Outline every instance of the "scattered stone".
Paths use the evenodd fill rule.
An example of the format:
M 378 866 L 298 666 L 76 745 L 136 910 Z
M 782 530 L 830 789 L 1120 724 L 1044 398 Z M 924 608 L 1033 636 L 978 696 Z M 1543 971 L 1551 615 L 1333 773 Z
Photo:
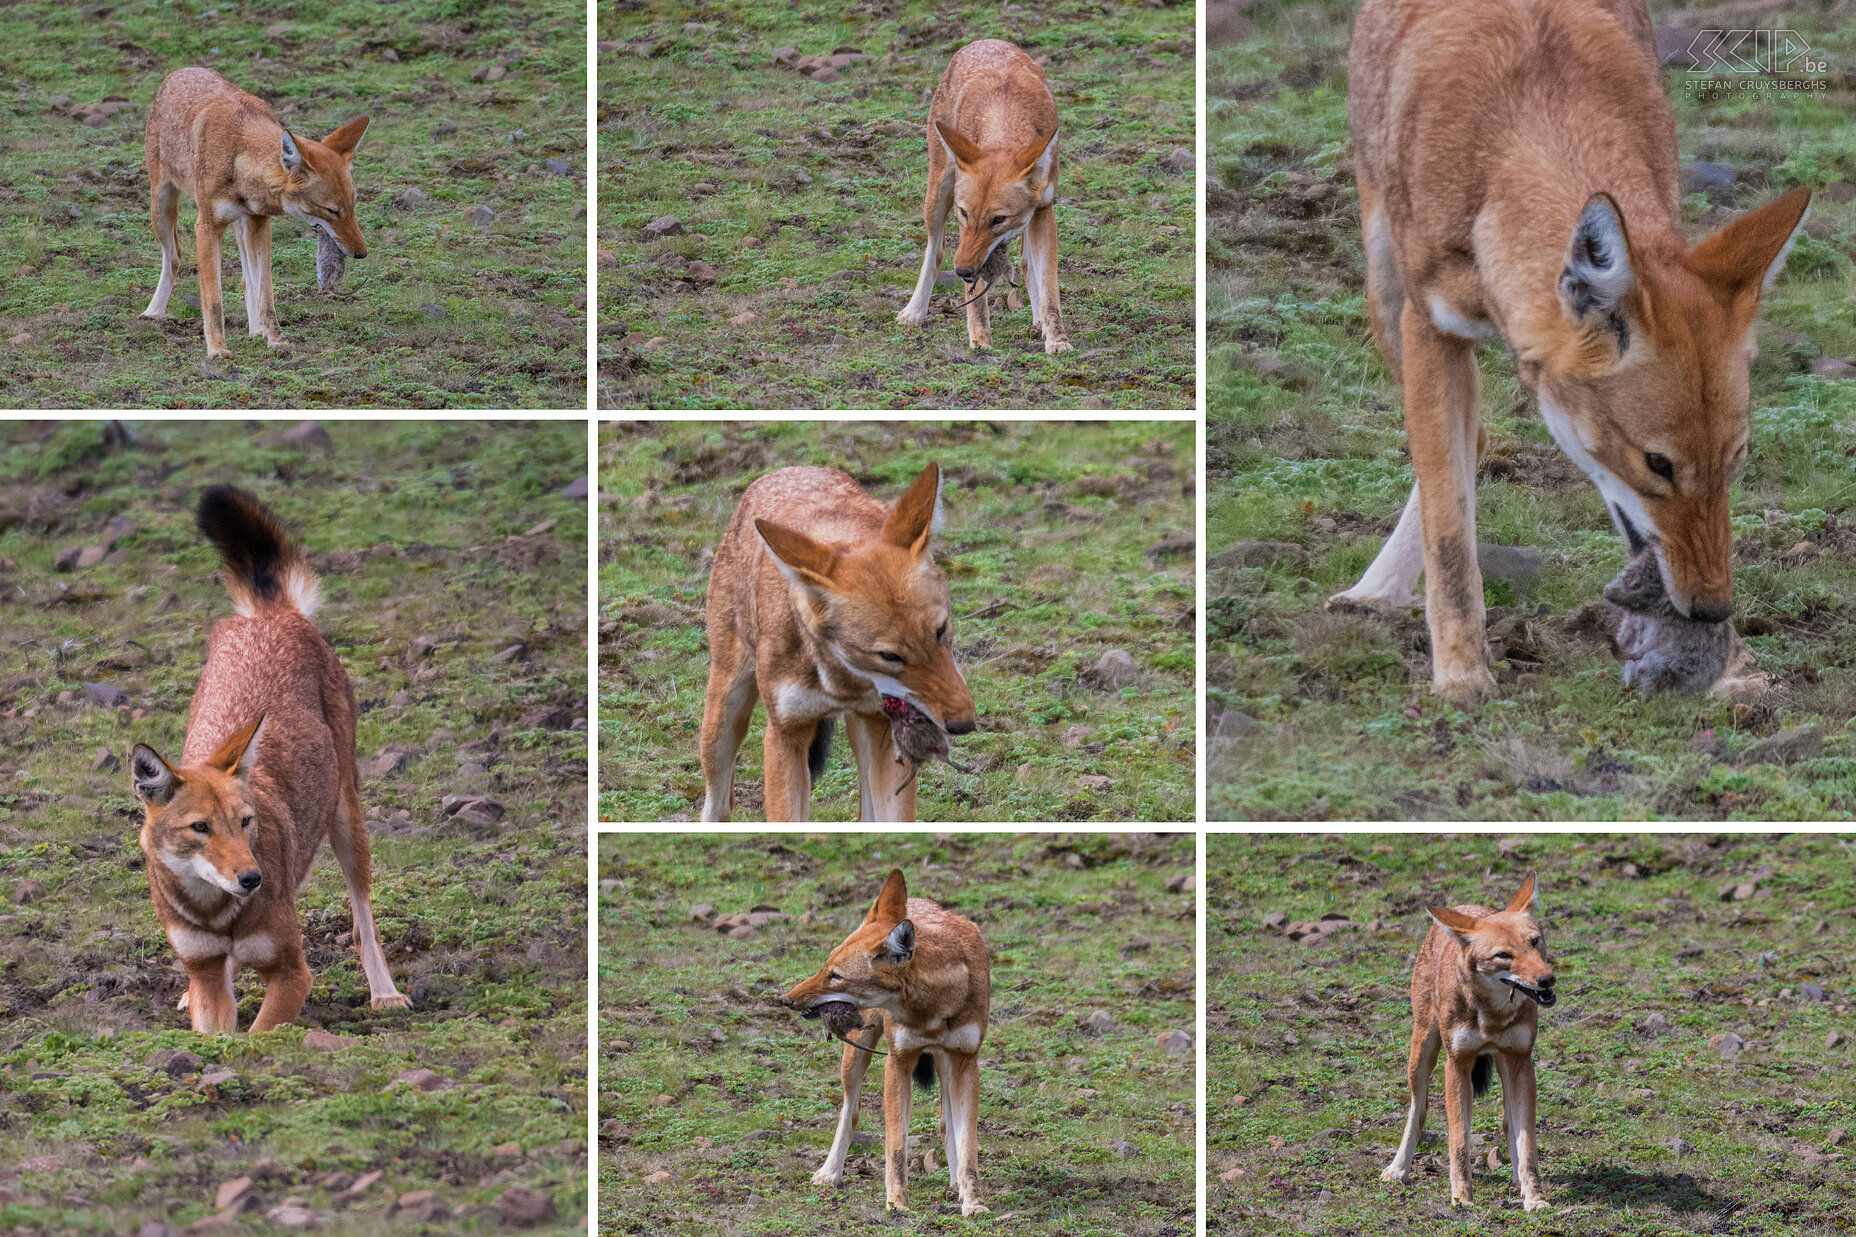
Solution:
M 501 650 L 489 658 L 492 663 L 503 664 L 526 660 L 527 652 L 526 643 L 518 642 Z
M 1160 157 L 1159 162 L 1161 166 L 1176 173 L 1184 173 L 1196 169 L 1196 156 L 1193 150 L 1183 147 L 1175 147 L 1168 153 Z
M 1841 1127 L 1831 1129 L 1827 1139 L 1830 1146 L 1835 1147 L 1840 1147 L 1848 1141 L 1849 1137 L 1848 1129 Z
M 1515 598 L 1520 599 L 1532 593 L 1540 577 L 1542 569 L 1542 557 L 1539 549 L 1531 546 L 1504 546 L 1479 543 L 1477 549 L 1478 564 L 1484 577 L 1508 582 Z
M 745 311 L 732 317 L 728 320 L 730 324 L 739 327 L 747 326 L 759 321 L 760 316 L 753 311 Z
M 1114 1023 L 1111 1016 L 1106 1010 L 1096 1009 L 1079 1022 L 1079 1028 L 1088 1034 L 1100 1036 L 1107 1033 Z
M 434 1190 L 418 1190 L 399 1195 L 391 1209 L 394 1213 L 408 1215 L 417 1222 L 428 1223 L 443 1209 Z
M 671 1174 L 664 1170 L 659 1170 L 645 1176 L 642 1180 L 645 1185 L 659 1185 L 670 1180 Z
M 799 50 L 793 46 L 784 46 L 774 50 L 772 54 L 773 63 L 782 67 L 793 68 L 799 57 Z M 57 106 L 55 100 L 53 105 Z
M 550 1219 L 555 1215 L 555 1204 L 551 1195 L 521 1187 L 512 1187 L 504 1192 L 498 1200 L 498 1207 L 503 1223 L 513 1227 L 531 1227 Z
M 1744 1050 L 1744 1043 L 1737 1034 L 1730 1032 L 1713 1035 L 1709 1040 L 1709 1045 L 1723 1057 L 1729 1059 L 1737 1057 Z
M 1805 1001 L 1823 1002 L 1828 1000 L 1828 995 L 1824 989 L 1814 984 L 1805 983 L 1799 986 L 1799 994 Z
M 185 1050 L 171 1049 L 163 1049 L 150 1054 L 145 1060 L 145 1065 L 149 1068 L 163 1071 L 172 1078 L 177 1079 L 200 1070 L 204 1060 L 196 1054 Z
M 239 1076 L 235 1071 L 220 1064 L 204 1071 L 199 1080 L 199 1085 L 204 1088 L 215 1089 L 239 1082 Z
M 348 1047 L 360 1041 L 355 1037 L 318 1030 L 310 1030 L 303 1035 L 302 1043 L 305 1048 L 320 1050 L 334 1050 Z
M 377 754 L 374 758 L 358 762 L 357 769 L 362 778 L 376 779 L 392 775 L 404 770 L 407 763 L 407 754 L 396 750 L 387 750 Z
M 310 1230 L 318 1226 L 316 1213 L 301 1205 L 287 1202 L 265 1212 L 266 1219 L 281 1227 L 296 1230 Z
M 16 1165 L 14 1171 L 22 1174 L 33 1173 L 48 1173 L 58 1171 L 62 1166 L 59 1157 L 54 1155 L 46 1155 L 23 1159 Z
M 1845 1037 L 1835 1030 L 1831 1030 L 1827 1035 L 1825 1041 L 1825 1049 L 1834 1049 L 1842 1045 L 1845 1041 Z
M 1819 377 L 1829 379 L 1849 379 L 1856 378 L 1856 365 L 1846 360 L 1830 357 L 1819 357 L 1814 359 L 1811 365 L 1811 372 Z
M 1731 901 L 1746 900 L 1755 896 L 1758 886 L 1756 881 L 1724 884 L 1719 891 L 1721 901 Z
M 1167 892 L 1171 893 L 1194 892 L 1197 888 L 1196 873 L 1192 872 L 1176 873 L 1168 879 L 1165 887 Z
M 423 1092 L 449 1089 L 452 1085 L 450 1081 L 432 1070 L 423 1068 L 406 1071 L 382 1090 L 391 1091 L 404 1087 Z
M 45 896 L 46 888 L 42 883 L 35 879 L 24 879 L 16 886 L 13 895 L 13 901 L 19 905 L 30 905 L 39 901 Z
M 86 682 L 84 686 L 87 694 L 93 702 L 104 708 L 114 708 L 130 704 L 130 698 L 126 692 L 110 684 Z
M 1649 1015 L 1642 1024 L 1642 1031 L 1647 1035 L 1659 1036 L 1669 1033 L 1672 1025 L 1664 1014 L 1657 1012 Z
M 1691 1154 L 1695 1151 L 1695 1146 L 1679 1136 L 1673 1136 L 1662 1141 L 1662 1145 L 1678 1156 L 1682 1155 Z
M 1181 1031 L 1173 1031 L 1156 1036 L 1155 1044 L 1174 1058 L 1183 1058 L 1191 1054 L 1193 1045 L 1190 1035 Z
M 667 215 L 656 218 L 643 228 L 646 239 L 661 239 L 668 236 L 683 234 L 684 230 L 682 221 L 676 216 Z
M 1115 690 L 1128 685 L 1138 685 L 1146 678 L 1130 653 L 1126 649 L 1112 648 L 1103 653 L 1094 666 L 1084 671 L 1082 676 L 1093 686 L 1104 691 Z
M 222 1211 L 236 1207 L 242 1210 L 248 1201 L 253 1201 L 253 1179 L 248 1176 L 241 1176 L 222 1183 L 218 1188 L 215 1200 L 215 1207 Z
M 497 216 L 487 205 L 477 204 L 465 211 L 464 216 L 466 221 L 480 227 L 487 226 L 495 221 Z
M 1079 775 L 1076 780 L 1079 789 L 1096 793 L 1104 793 L 1112 789 L 1115 784 L 1113 780 L 1105 775 Z
M 727 929 L 726 934 L 730 939 L 747 942 L 757 939 L 758 933 L 754 927 L 745 923 L 741 923 Z
M 1680 174 L 1681 193 L 1703 193 L 1715 204 L 1732 201 L 1737 173 L 1732 165 L 1720 162 L 1702 161 L 1693 161 L 1681 165 Z
M 1791 764 L 1816 758 L 1822 753 L 1823 743 L 1821 729 L 1813 723 L 1802 726 L 1785 729 L 1749 745 L 1742 755 L 1742 764 Z
M 97 751 L 92 764 L 92 773 L 108 773 L 117 770 L 120 766 L 120 760 L 106 747 L 101 747 Z
M 1133 1158 L 1139 1154 L 1139 1149 L 1133 1144 L 1125 1140 L 1111 1140 L 1108 1144 L 1108 1148 L 1120 1158 L 1126 1159 Z
M 1219 1181 L 1226 1183 L 1236 1182 L 1246 1177 L 1246 1171 L 1240 1167 L 1233 1167 L 1220 1174 Z

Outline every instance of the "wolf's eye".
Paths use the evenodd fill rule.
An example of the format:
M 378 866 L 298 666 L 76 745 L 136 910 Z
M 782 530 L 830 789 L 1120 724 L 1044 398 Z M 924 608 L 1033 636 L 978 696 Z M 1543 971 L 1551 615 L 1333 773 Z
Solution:
M 242 818 L 241 823 L 241 827 L 248 830 L 254 823 L 254 817 L 249 815 Z
M 1494 960 L 1499 961 L 1512 961 L 1513 957 L 1512 953 L 1504 950 L 1493 955 Z
M 944 620 L 937 629 L 935 636 L 937 643 L 944 641 L 947 635 L 948 629 L 948 624 Z
M 904 664 L 904 660 L 900 655 L 893 652 L 884 650 L 885 651 L 878 651 L 877 655 L 889 664 L 899 666 Z
M 960 217 L 963 221 L 967 219 L 967 212 L 965 208 L 957 208 Z
M 1542 944 L 1542 938 L 1538 936 L 1535 936 L 1530 939 L 1530 946 L 1537 948 Z
M 1006 222 L 1006 216 L 1001 215 L 997 215 L 991 218 L 991 226 L 996 229 Z
M 830 982 L 839 982 L 842 978 L 841 974 L 835 971 L 831 971 L 828 977 Z
M 1646 467 L 1653 473 L 1668 481 L 1673 482 L 1673 465 L 1668 458 L 1658 453 L 1646 453 L 1644 458 Z
M 207 835 L 211 833 L 210 824 L 206 821 L 201 820 L 192 822 L 190 827 L 196 834 Z

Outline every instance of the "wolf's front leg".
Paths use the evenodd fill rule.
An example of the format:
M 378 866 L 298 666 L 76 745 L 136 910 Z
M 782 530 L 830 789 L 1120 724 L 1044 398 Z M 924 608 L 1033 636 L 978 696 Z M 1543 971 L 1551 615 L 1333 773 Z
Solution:
M 1410 299 L 1405 302 L 1401 325 L 1407 432 L 1418 489 L 1424 557 L 1427 618 L 1431 638 L 1434 693 L 1464 704 L 1493 695 L 1496 685 L 1484 655 L 1485 610 L 1476 541 L 1475 491 L 1478 439 L 1477 374 L 1471 341 L 1440 332 Z
M 884 1065 L 885 1162 L 886 1210 L 908 1210 L 908 1152 L 907 1145 L 910 1117 L 912 1075 L 920 1056 L 920 1050 L 906 1052 L 895 1049 L 893 1043 Z
M 855 1131 L 861 1094 L 871 1054 L 847 1045 L 842 1051 L 840 1073 L 842 1092 L 842 1100 L 832 1145 L 822 1166 L 813 1174 L 812 1181 L 817 1184 L 834 1186 L 842 1183 L 850 1145 Z M 878 1037 L 877 1027 L 868 1027 L 865 1031 L 852 1034 L 851 1040 L 872 1049 Z
M 952 203 L 954 191 L 954 168 L 943 154 L 940 168 L 934 155 L 942 153 L 933 149 L 937 140 L 931 135 L 930 175 L 924 201 L 923 211 L 926 240 L 918 280 L 908 303 L 897 315 L 897 322 L 906 325 L 921 326 L 926 324 L 933 290 L 937 279 L 944 240 L 946 217 Z
M 1536 1075 L 1531 1055 L 1506 1056 L 1498 1053 L 1497 1060 L 1502 1067 L 1504 1119 L 1510 1156 L 1517 1186 L 1522 1195 L 1524 1209 L 1529 1212 L 1549 1208 L 1538 1166 L 1538 1150 L 1536 1140 Z
M 950 1140 L 950 1169 L 954 1175 L 963 1215 L 983 1214 L 989 1210 L 981 1203 L 977 1175 L 978 1156 L 977 1139 L 977 1117 L 980 1075 L 977 1055 L 949 1053 L 948 1088 L 952 1111 L 946 1116 Z
M 1058 239 L 1053 206 L 1043 206 L 1034 212 L 1024 234 L 1023 246 L 1028 288 L 1034 300 L 1036 322 L 1042 332 L 1046 354 L 1073 350 L 1066 336 L 1060 305 L 1058 282 Z
M 196 251 L 204 334 L 209 358 L 230 358 L 224 337 L 224 312 L 221 293 L 220 264 L 224 224 L 214 220 L 208 210 L 202 207 L 196 222 Z
M 207 1034 L 230 1034 L 237 1030 L 237 1012 L 233 986 L 236 964 L 233 958 L 229 954 L 219 957 L 183 957 L 189 975 L 190 985 L 186 1004 L 191 1016 L 191 1024 L 193 1032 Z
M 1473 1091 L 1472 1075 L 1476 1054 L 1472 1052 L 1465 1054 L 1451 1054 L 1445 1060 L 1445 1087 L 1448 1122 L 1448 1156 L 1453 1206 L 1471 1206 L 1471 1169 L 1469 1144 Z

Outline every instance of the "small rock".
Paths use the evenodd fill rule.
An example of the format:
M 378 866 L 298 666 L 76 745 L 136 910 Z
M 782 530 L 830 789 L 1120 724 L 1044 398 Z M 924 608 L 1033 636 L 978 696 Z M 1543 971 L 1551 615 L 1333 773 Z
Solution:
M 265 1213 L 266 1219 L 283 1228 L 298 1230 L 310 1230 L 318 1226 L 316 1213 L 303 1206 L 287 1203 L 270 1209 Z
M 548 159 L 544 165 L 548 173 L 560 177 L 572 177 L 575 173 L 574 169 L 571 164 L 566 161 L 557 159 Z
M 682 234 L 684 230 L 682 221 L 676 216 L 667 215 L 656 218 L 643 228 L 646 239 L 659 239 L 669 236 Z
M 753 311 L 745 311 L 732 317 L 728 320 L 730 324 L 739 327 L 747 326 L 759 321 L 760 316 Z
M 1744 1048 L 1744 1042 L 1735 1033 L 1727 1032 L 1710 1036 L 1709 1045 L 1723 1057 L 1728 1059 L 1732 1059 L 1738 1056 Z
M 406 753 L 400 751 L 388 750 L 377 754 L 374 758 L 358 762 L 357 771 L 361 777 L 372 779 L 386 777 L 403 771 L 407 763 Z
M 1106 1010 L 1095 1009 L 1079 1023 L 1079 1028 L 1086 1033 L 1099 1036 L 1104 1034 L 1113 1026 L 1113 1020 L 1111 1016 Z
M 1099 793 L 1103 793 L 1112 789 L 1115 784 L 1112 779 L 1104 775 L 1080 775 L 1076 780 L 1078 787 L 1084 790 Z
M 160 1070 L 177 1079 L 200 1070 L 204 1060 L 199 1056 L 186 1050 L 164 1049 L 150 1054 L 145 1061 L 147 1068 Z
M 731 939 L 744 942 L 749 942 L 757 939 L 758 933 L 756 929 L 748 924 L 742 923 L 728 929 L 726 935 Z
M 221 1211 L 240 1206 L 252 1197 L 253 1179 L 248 1176 L 241 1176 L 222 1183 L 218 1188 L 215 1199 L 215 1207 Z
M 1266 915 L 1262 921 L 1262 926 L 1269 930 L 1283 930 L 1289 922 L 1286 914 L 1279 912 L 1273 912 Z
M 205 1088 L 214 1089 L 238 1082 L 239 1077 L 236 1072 L 224 1066 L 215 1066 L 202 1073 L 198 1083 Z
M 24 879 L 16 886 L 13 895 L 13 901 L 19 905 L 30 905 L 39 901 L 45 896 L 46 888 L 42 883 L 35 879 Z
M 429 1069 L 414 1069 L 403 1073 L 382 1090 L 391 1091 L 402 1088 L 408 1088 L 422 1092 L 450 1089 L 452 1084 L 448 1079 Z
M 59 1156 L 53 1155 L 24 1158 L 16 1165 L 14 1171 L 22 1174 L 31 1173 L 48 1173 L 58 1171 L 62 1166 Z
M 319 1050 L 334 1050 L 344 1048 L 359 1042 L 357 1038 L 319 1030 L 310 1030 L 303 1035 L 302 1043 L 305 1048 Z
M 1814 984 L 1805 983 L 1799 986 L 1799 994 L 1805 1001 L 1823 1002 L 1828 1000 L 1828 995 L 1824 989 Z
M 1746 900 L 1755 896 L 1758 887 L 1757 882 L 1748 882 L 1730 883 L 1721 887 L 1719 891 L 1721 901 L 1731 901 Z
M 1156 1036 L 1155 1044 L 1174 1058 L 1183 1058 L 1191 1054 L 1193 1046 L 1191 1036 L 1181 1031 L 1173 1031 Z
M 829 83 L 838 81 L 841 76 L 839 70 L 828 64 L 812 70 L 809 76 L 814 82 Z
M 1833 1147 L 1841 1147 L 1849 1140 L 1848 1130 L 1843 1127 L 1832 1128 L 1826 1141 Z
M 664 1170 L 659 1170 L 642 1177 L 643 1183 L 649 1185 L 659 1185 L 670 1180 L 671 1174 Z
M 1138 684 L 1144 677 L 1131 654 L 1125 649 L 1113 648 L 1104 652 L 1092 669 L 1091 675 L 1094 685 L 1104 690 L 1117 689 L 1125 685 Z
M 1645 1034 L 1657 1036 L 1667 1034 L 1671 1028 L 1671 1024 L 1664 1014 L 1657 1012 L 1649 1015 L 1644 1021 L 1642 1029 Z
M 1695 1151 L 1695 1146 L 1679 1136 L 1673 1136 L 1662 1141 L 1662 1145 L 1678 1156 L 1682 1155 L 1691 1154 Z
M 406 189 L 399 194 L 397 200 L 402 207 L 409 210 L 417 210 L 428 204 L 430 200 L 428 195 L 417 187 L 412 187 Z
M 1139 1154 L 1138 1148 L 1133 1144 L 1125 1140 L 1112 1140 L 1106 1145 L 1117 1157 L 1125 1159 L 1133 1158 Z
M 87 682 L 84 685 L 88 697 L 99 706 L 111 709 L 130 704 L 130 698 L 126 692 L 110 684 Z
M 116 771 L 120 766 L 120 760 L 107 748 L 99 748 L 93 760 L 92 767 L 92 773 L 106 773 Z
M 1827 1035 L 1825 1041 L 1825 1049 L 1834 1049 L 1845 1043 L 1845 1037 L 1838 1032 L 1832 1029 Z
M 1197 889 L 1196 873 L 1187 872 L 1173 874 L 1166 883 L 1166 891 L 1170 893 L 1193 892 Z
M 1849 379 L 1856 378 L 1856 365 L 1846 360 L 1830 357 L 1818 357 L 1812 361 L 1811 372 L 1819 377 L 1829 379 Z
M 1503 546 L 1479 543 L 1477 549 L 1478 564 L 1484 577 L 1508 582 L 1516 599 L 1529 595 L 1534 589 L 1542 572 L 1542 557 L 1539 549 L 1531 546 Z
M 478 226 L 487 226 L 495 221 L 497 216 L 487 205 L 477 204 L 465 211 L 464 216 L 466 221 Z
M 793 46 L 784 46 L 773 51 L 772 55 L 773 63 L 780 66 L 790 68 L 794 65 L 799 57 L 799 50 Z M 53 106 L 59 106 L 54 99 Z
M 512 1187 L 504 1192 L 498 1200 L 497 1206 L 504 1224 L 514 1227 L 531 1227 L 550 1219 L 555 1215 L 555 1204 L 551 1195 L 522 1187 Z
M 317 449 L 326 456 L 333 454 L 334 446 L 331 436 L 317 420 L 304 420 L 278 434 L 278 440 L 281 445 L 304 450 Z
M 507 647 L 492 655 L 489 660 L 493 663 L 503 664 L 526 660 L 527 648 L 525 643 L 519 642 Z
M 689 917 L 691 922 L 707 924 L 717 916 L 717 907 L 712 904 L 704 903 L 696 906 L 691 909 Z
M 1736 169 L 1730 164 L 1706 161 L 1693 161 L 1681 165 L 1680 174 L 1681 191 L 1685 194 L 1704 193 L 1715 203 L 1730 201 L 1733 196 L 1736 179 Z
M 1159 162 L 1161 166 L 1176 173 L 1184 173 L 1196 169 L 1196 156 L 1193 150 L 1183 147 L 1175 147 L 1168 153 L 1160 157 Z

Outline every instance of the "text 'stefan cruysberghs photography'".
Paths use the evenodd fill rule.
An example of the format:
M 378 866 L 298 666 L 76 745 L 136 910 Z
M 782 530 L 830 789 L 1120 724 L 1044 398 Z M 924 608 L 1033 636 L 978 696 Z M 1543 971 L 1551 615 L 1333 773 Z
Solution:
M 1213 819 L 1847 819 L 1856 813 L 1856 486 L 1856 106 L 1856 30 L 1835 5 L 1454 0 L 1211 5 L 1208 39 L 1208 319 L 1208 810 Z
M 854 4 L 763 0 L 622 0 L 599 6 L 599 406 L 613 408 L 1192 408 L 1195 382 L 1195 7 L 1191 2 L 1120 0 L 1111 4 Z
M 140 4 L 83 7 L 29 1 L 0 8 L 0 72 L 13 85 L 0 114 L 0 408 L 583 408 L 586 374 L 586 152 L 584 6 L 563 0 L 402 0 L 388 5 Z
M 1213 1237 L 1549 1233 L 1572 1237 L 1651 1237 L 1707 1230 L 1761 1237 L 1825 1237 L 1845 1230 L 1852 1206 L 1852 1037 L 1856 1035 L 1856 839 L 1837 835 L 1210 835 L 1206 840 L 1208 1231 Z
M 600 427 L 600 811 L 602 820 L 1187 821 L 1194 817 L 1195 425 L 1189 421 L 884 423 L 880 422 L 613 422 Z
M 903 1231 L 1115 1237 L 1186 1237 L 1196 1211 L 1195 846 L 1193 835 L 833 833 L 600 835 L 599 1232 L 605 1236 L 768 1232 L 813 1237 Z
M 62 422 L 0 422 L 0 875 L 11 895 L 0 925 L 0 1054 L 5 1222 L 29 1227 L 122 1232 L 242 1227 L 246 1211 L 276 1227 L 359 1233 L 519 1227 L 584 1232 L 586 1201 L 586 772 L 585 429 L 577 423 Z

